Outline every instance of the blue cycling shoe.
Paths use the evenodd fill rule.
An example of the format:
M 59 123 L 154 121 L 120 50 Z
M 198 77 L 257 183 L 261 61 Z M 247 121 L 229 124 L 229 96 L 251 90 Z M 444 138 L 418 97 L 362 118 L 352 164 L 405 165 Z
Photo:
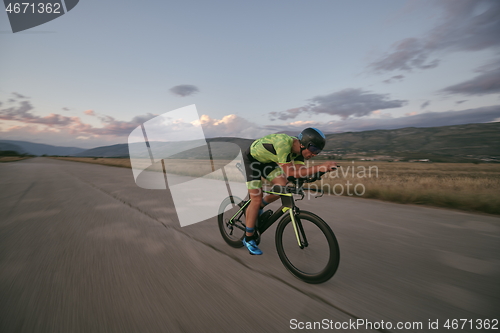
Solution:
M 246 241 L 244 237 L 243 239 L 243 245 L 246 246 L 246 247 L 251 255 L 262 255 L 263 253 L 258 247 L 255 241 L 255 240 Z

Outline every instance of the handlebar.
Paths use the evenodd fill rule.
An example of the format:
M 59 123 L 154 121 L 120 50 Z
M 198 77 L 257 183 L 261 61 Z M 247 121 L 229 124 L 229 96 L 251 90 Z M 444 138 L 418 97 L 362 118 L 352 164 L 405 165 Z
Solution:
M 311 183 L 321 179 L 322 176 L 327 173 L 327 172 L 324 172 L 320 171 L 310 176 L 303 177 L 299 178 L 296 178 L 292 176 L 287 177 L 287 181 L 293 183 L 298 187 L 302 187 L 304 183 Z M 328 172 L 333 171 L 337 168 L 333 168 L 328 171 Z
M 309 176 L 300 178 L 296 178 L 292 176 L 288 177 L 287 180 L 288 182 L 294 184 L 286 186 L 274 185 L 270 191 L 277 193 L 288 193 L 302 195 L 302 199 L 304 196 L 304 191 L 314 191 L 322 196 L 324 192 L 318 188 L 303 188 L 304 183 L 311 183 L 321 179 L 322 176 L 327 173 L 321 171 Z M 335 170 L 337 168 L 333 168 L 329 171 Z M 296 200 L 301 200 L 300 198 Z
M 292 176 L 287 177 L 287 181 L 290 183 L 293 183 L 294 187 L 289 185 L 287 186 L 274 185 L 271 190 L 272 192 L 279 193 L 288 193 L 295 194 L 304 195 L 303 191 L 306 190 L 310 191 L 314 191 L 323 195 L 323 191 L 320 189 L 303 188 L 303 185 L 307 183 L 312 183 L 318 180 L 320 180 L 323 175 L 327 173 L 327 172 L 320 171 L 312 175 L 306 177 L 296 178 Z M 245 176 L 244 170 L 241 164 L 237 162 L 236 166 L 239 171 Z M 328 172 L 336 170 L 338 168 L 331 168 Z
M 294 183 L 299 182 L 303 184 L 304 183 L 311 183 L 316 181 L 320 179 L 326 172 L 319 172 L 311 176 L 300 178 L 296 178 L 292 176 L 288 177 L 287 176 L 287 181 L 290 182 Z
M 300 199 L 295 199 L 298 200 L 302 200 L 304 197 L 304 191 L 313 191 L 319 195 L 315 197 L 322 197 L 324 193 L 322 189 L 317 188 L 317 189 L 298 187 L 287 185 L 289 186 L 274 185 L 271 189 L 270 191 L 266 191 L 264 192 L 278 194 L 276 193 L 285 194 L 293 194 L 300 195 L 303 197 Z

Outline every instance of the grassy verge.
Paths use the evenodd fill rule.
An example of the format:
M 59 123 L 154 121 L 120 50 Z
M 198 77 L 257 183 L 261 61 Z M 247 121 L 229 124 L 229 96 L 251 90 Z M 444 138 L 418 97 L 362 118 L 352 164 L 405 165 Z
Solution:
M 96 164 L 112 166 L 120 167 L 131 168 L 130 160 L 127 158 L 102 158 L 80 157 L 51 157 L 51 158 L 60 160 L 80 162 Z
M 356 162 L 340 161 L 340 167 L 338 171 L 325 175 L 321 181 L 311 185 L 321 187 L 330 194 L 365 198 L 371 198 L 400 203 L 426 205 L 493 214 L 500 214 L 500 164 L 444 163 L 424 163 Z M 167 160 L 166 169 L 172 173 L 196 177 L 206 174 L 208 162 L 203 160 Z M 57 158 L 58 159 L 131 168 L 129 159 L 101 158 Z M 216 161 L 216 167 L 225 165 L 226 161 Z M 234 180 L 238 180 L 238 175 L 229 175 Z
M 427 205 L 496 214 L 500 214 L 500 164 L 444 163 L 416 163 L 362 162 L 350 163 L 340 163 L 342 168 L 336 173 L 332 173 L 327 176 L 317 185 L 332 194 L 349 195 L 355 197 L 371 198 L 400 203 Z
M 1 156 L 0 159 L 0 163 L 9 162 L 13 162 L 28 159 L 32 157 L 13 156 Z

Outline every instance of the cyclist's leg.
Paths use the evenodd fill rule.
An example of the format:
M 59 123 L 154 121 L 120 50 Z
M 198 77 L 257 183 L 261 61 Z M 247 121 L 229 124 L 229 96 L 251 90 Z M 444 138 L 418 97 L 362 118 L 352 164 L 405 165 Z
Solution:
M 243 240 L 243 244 L 248 250 L 250 254 L 255 255 L 262 255 L 263 253 L 258 247 L 256 241 L 256 236 L 255 230 L 258 213 L 262 200 L 262 189 L 249 189 L 249 192 L 251 201 L 246 211 L 246 229 L 245 236 Z
M 284 174 L 280 174 L 280 175 L 271 180 L 272 184 L 275 185 L 286 186 L 287 182 L 286 178 Z M 278 195 L 277 197 L 279 197 Z
M 246 225 L 247 229 L 246 236 L 252 236 L 254 232 L 252 231 L 255 227 L 258 214 L 261 204 L 263 195 L 262 194 L 262 189 L 260 188 L 258 189 L 250 189 L 248 190 L 250 197 L 251 201 L 249 205 L 246 210 Z
M 248 150 L 243 156 L 243 161 L 245 165 L 246 178 L 247 182 L 246 183 L 251 201 L 246 210 L 246 229 L 245 236 L 243 243 L 247 248 L 251 254 L 263 254 L 257 246 L 254 239 L 255 228 L 259 210 L 262 202 L 262 182 L 261 180 L 263 164 L 252 157 Z
M 267 175 L 266 174 L 266 179 L 270 181 L 273 185 L 277 185 L 286 186 L 287 182 L 286 177 L 282 170 L 278 165 L 272 172 Z M 267 204 L 271 203 L 277 200 L 280 196 L 276 195 L 268 194 L 263 198 L 264 203 Z

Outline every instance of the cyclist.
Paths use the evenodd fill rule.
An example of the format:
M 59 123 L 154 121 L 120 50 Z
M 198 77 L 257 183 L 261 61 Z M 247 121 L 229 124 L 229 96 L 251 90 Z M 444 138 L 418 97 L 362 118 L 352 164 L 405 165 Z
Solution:
M 246 231 L 243 243 L 252 255 L 261 255 L 262 251 L 256 245 L 254 232 L 256 221 L 266 205 L 278 199 L 278 195 L 267 195 L 263 198 L 261 177 L 266 179 L 274 185 L 286 186 L 287 178 L 291 176 L 298 178 L 309 176 L 321 171 L 329 171 L 337 166 L 335 162 L 330 161 L 310 167 L 306 167 L 304 161 L 316 156 L 324 148 L 326 141 L 325 136 L 318 128 L 305 128 L 297 138 L 284 134 L 274 134 L 268 135 L 254 141 L 250 147 L 243 155 L 243 160 L 245 167 L 247 186 L 251 201 L 246 211 Z

